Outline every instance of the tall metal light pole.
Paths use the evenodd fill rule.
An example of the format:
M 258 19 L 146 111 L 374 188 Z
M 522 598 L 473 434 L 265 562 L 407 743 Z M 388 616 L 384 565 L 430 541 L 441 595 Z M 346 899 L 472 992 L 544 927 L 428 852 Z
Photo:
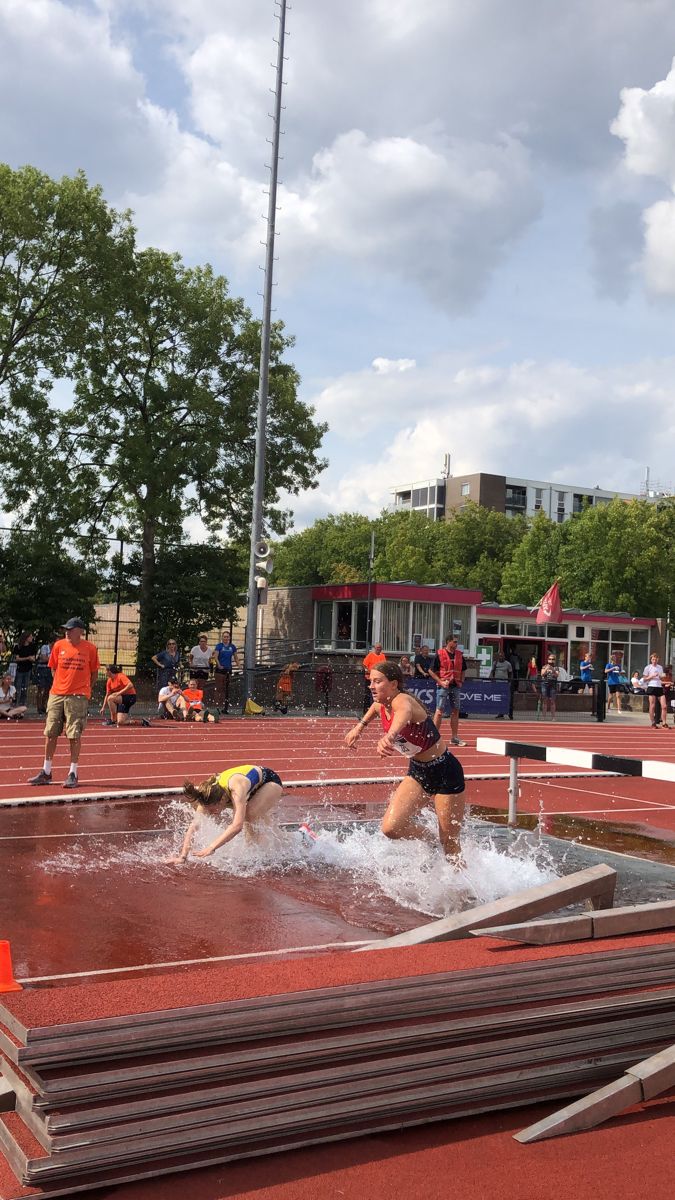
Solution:
M 256 580 L 257 545 L 262 535 L 265 474 L 266 427 L 269 379 L 270 341 L 278 169 L 282 100 L 286 10 L 286 0 L 276 0 L 279 11 L 279 29 L 273 121 L 272 152 L 270 166 L 270 180 L 268 204 L 265 267 L 256 438 L 247 615 L 244 656 L 244 704 L 252 692 L 256 659 L 257 625 L 257 610 L 258 602 Z

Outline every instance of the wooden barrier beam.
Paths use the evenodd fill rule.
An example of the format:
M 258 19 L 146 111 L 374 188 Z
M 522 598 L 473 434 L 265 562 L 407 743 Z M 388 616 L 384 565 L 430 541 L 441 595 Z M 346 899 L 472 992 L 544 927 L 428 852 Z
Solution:
M 637 1064 L 618 1079 L 514 1135 L 514 1139 L 525 1144 L 564 1134 L 588 1130 L 617 1115 L 628 1107 L 654 1098 L 675 1085 L 675 1045 Z
M 544 945 L 620 935 L 675 927 L 675 901 L 662 901 L 642 905 L 621 907 L 598 911 L 578 916 L 560 917 L 523 924 L 511 924 L 471 930 L 473 936 L 490 936 L 529 944 Z
M 464 938 L 474 929 L 493 925 L 504 917 L 514 920 L 527 920 L 543 913 L 551 912 L 578 901 L 591 900 L 595 907 L 612 904 L 617 876 L 616 871 L 602 863 L 556 880 L 516 893 L 452 916 L 431 922 L 400 934 L 359 947 L 355 953 L 380 949 Z
M 478 737 L 476 741 L 476 751 L 512 758 L 522 758 L 606 773 L 655 779 L 675 783 L 675 762 L 667 762 L 651 760 L 643 760 L 568 748 L 524 743 L 501 739 Z

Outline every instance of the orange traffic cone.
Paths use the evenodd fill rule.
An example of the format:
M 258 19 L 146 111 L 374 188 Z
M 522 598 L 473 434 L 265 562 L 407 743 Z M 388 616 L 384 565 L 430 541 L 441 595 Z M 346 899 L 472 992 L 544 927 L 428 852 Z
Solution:
M 9 941 L 4 940 L 0 940 L 0 993 L 5 993 L 23 990 L 21 985 L 14 979 L 12 967 L 10 945 Z

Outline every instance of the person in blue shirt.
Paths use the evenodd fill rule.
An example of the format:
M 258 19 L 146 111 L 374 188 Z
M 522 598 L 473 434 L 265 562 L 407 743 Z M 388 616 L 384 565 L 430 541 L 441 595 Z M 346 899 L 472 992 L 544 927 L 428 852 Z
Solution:
M 616 651 L 611 654 L 610 660 L 605 668 L 605 676 L 607 683 L 609 695 L 607 703 L 607 711 L 612 705 L 612 698 L 615 698 L 617 711 L 623 711 L 621 700 L 621 696 L 624 692 L 625 685 L 622 681 L 623 668 L 622 665 L 622 655 L 620 651 Z
M 233 664 L 238 667 L 239 663 L 236 646 L 232 644 L 230 633 L 224 630 L 221 633 L 221 639 L 216 645 L 214 650 L 216 701 L 220 708 L 221 713 L 227 714 L 229 703 L 230 684 Z
M 593 664 L 589 650 L 583 656 L 579 664 L 579 672 L 582 683 L 583 682 L 585 692 L 590 689 L 593 682 Z
M 160 690 L 168 685 L 169 681 L 178 675 L 180 664 L 180 653 L 175 639 L 168 639 L 165 649 L 152 656 L 151 661 L 157 666 L 157 689 Z

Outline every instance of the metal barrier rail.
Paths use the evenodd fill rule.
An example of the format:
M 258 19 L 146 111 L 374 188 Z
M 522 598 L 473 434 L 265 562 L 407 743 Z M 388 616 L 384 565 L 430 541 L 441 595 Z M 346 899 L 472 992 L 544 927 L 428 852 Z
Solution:
M 476 741 L 477 751 L 509 758 L 508 824 L 515 825 L 517 820 L 518 760 L 524 758 L 554 764 L 574 767 L 610 775 L 639 777 L 675 783 L 675 763 L 652 760 L 644 760 L 560 747 L 556 747 L 483 737 L 478 737 Z

